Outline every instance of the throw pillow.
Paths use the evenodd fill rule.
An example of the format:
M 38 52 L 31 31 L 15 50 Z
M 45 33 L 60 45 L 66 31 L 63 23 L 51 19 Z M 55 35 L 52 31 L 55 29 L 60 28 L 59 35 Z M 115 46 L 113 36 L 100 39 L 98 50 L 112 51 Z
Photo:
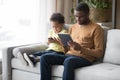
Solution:
M 120 64 L 120 37 L 119 33 L 120 35 L 120 30 L 116 29 L 111 29 L 113 30 L 109 30 L 108 33 L 107 37 L 106 48 L 104 58 L 104 60 L 102 61 L 115 64 Z

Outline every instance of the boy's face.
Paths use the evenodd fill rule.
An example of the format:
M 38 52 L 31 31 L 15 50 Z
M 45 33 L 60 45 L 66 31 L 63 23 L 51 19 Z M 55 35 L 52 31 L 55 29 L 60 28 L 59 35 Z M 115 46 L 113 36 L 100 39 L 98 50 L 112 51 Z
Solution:
M 51 21 L 51 23 L 53 30 L 57 33 L 61 31 L 62 30 L 63 24 L 59 23 L 60 22 Z

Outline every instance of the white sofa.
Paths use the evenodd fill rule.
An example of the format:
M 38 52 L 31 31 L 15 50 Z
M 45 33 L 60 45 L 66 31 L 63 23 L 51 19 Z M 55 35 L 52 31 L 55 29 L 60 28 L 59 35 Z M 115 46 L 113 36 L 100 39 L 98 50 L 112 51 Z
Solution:
M 105 38 L 107 38 L 105 45 L 106 44 L 107 44 L 105 50 L 105 54 L 103 58 L 96 63 L 90 66 L 85 67 L 76 69 L 75 72 L 75 80 L 120 80 L 120 47 L 120 38 L 119 33 L 120 35 L 120 30 L 114 29 L 106 31 L 108 30 L 105 28 L 104 27 L 105 33 Z M 28 45 L 13 47 L 9 47 L 3 50 L 3 70 L 3 80 L 40 80 L 40 63 L 38 62 L 35 67 L 32 68 L 32 67 L 22 65 L 22 63 L 17 58 L 13 56 L 13 54 L 17 54 L 19 52 L 23 53 L 25 52 L 29 53 L 33 53 L 39 50 L 43 50 L 47 47 L 40 44 L 30 44 L 32 45 Z M 52 80 L 62 80 L 62 76 L 63 70 L 64 67 L 61 65 L 56 65 L 52 66 Z M 106 34 L 107 32 L 107 36 Z

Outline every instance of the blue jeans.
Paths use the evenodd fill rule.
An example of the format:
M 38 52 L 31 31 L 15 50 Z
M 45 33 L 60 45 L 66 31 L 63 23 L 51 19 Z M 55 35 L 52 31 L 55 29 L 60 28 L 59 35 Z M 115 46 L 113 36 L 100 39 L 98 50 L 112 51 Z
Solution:
M 52 54 L 46 54 L 41 56 L 40 61 L 40 66 L 41 76 L 41 80 L 51 80 L 51 66 L 54 65 L 64 65 L 63 80 L 74 80 L 74 71 L 77 67 L 78 68 L 91 65 L 91 64 L 92 63 L 87 60 L 83 58 L 75 56 L 70 55 L 66 55 L 54 54 L 50 53 Z
M 53 50 L 47 50 L 45 51 L 39 51 L 33 54 L 31 54 L 35 57 L 40 56 L 44 54 L 55 53 L 57 52 Z M 56 53 L 59 54 L 63 54 L 65 53 L 59 52 Z

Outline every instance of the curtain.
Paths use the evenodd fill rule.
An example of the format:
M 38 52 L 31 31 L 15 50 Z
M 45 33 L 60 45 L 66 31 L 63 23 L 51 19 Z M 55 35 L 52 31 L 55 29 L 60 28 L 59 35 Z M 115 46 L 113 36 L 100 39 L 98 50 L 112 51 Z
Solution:
M 47 0 L 2 0 L 2 2 L 0 2 L 0 57 L 1 59 L 2 49 L 4 48 L 12 46 L 21 45 L 36 43 L 45 42 L 46 35 L 46 31 L 47 27 L 46 28 L 47 18 L 47 9 L 46 11 L 47 5 Z
M 70 23 L 70 20 L 71 10 L 73 6 L 73 0 L 47 0 L 47 19 L 49 22 L 49 19 L 52 13 L 57 12 L 58 12 L 64 15 L 65 17 L 65 21 L 66 23 Z
M 38 43 L 42 42 L 42 43 L 46 42 L 47 34 L 47 33 L 50 28 L 49 23 L 50 23 L 49 19 L 53 12 L 58 12 L 62 13 L 65 17 L 66 24 L 67 23 L 71 22 L 70 21 L 69 17 L 71 13 L 70 11 L 72 7 L 71 4 L 72 4 L 72 0 L 0 0 L 0 55 L 1 53 L 2 48 L 3 48 L 11 46 L 22 45 L 27 44 Z
M 49 20 L 51 15 L 56 12 L 58 12 L 64 15 L 65 17 L 65 21 L 66 23 L 70 23 L 70 20 L 71 10 L 73 6 L 73 0 L 40 0 L 40 12 L 39 10 L 40 18 L 38 30 L 39 33 L 38 34 L 39 38 L 38 36 L 39 39 L 37 39 L 41 42 L 46 42 L 47 38 L 48 31 L 51 27 L 50 26 L 50 20 Z M 43 31 L 40 31 L 41 30 Z

